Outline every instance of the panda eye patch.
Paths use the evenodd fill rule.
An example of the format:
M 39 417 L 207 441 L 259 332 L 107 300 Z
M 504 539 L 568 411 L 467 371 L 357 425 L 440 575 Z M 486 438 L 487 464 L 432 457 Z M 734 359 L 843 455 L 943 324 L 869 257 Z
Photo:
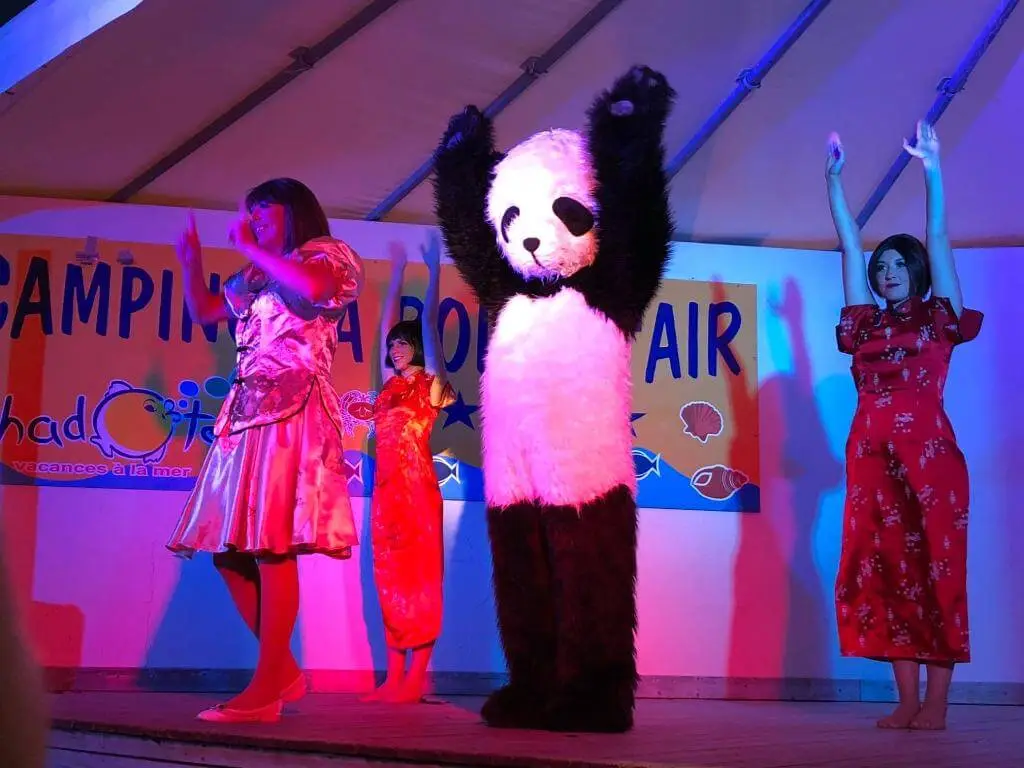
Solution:
M 572 198 L 563 196 L 556 199 L 552 205 L 553 212 L 563 223 L 571 234 L 576 237 L 581 237 L 592 229 L 594 225 L 594 215 L 583 205 Z
M 508 229 L 512 223 L 520 214 L 520 209 L 515 206 L 511 206 L 504 213 L 501 220 L 501 234 L 506 243 L 509 243 Z

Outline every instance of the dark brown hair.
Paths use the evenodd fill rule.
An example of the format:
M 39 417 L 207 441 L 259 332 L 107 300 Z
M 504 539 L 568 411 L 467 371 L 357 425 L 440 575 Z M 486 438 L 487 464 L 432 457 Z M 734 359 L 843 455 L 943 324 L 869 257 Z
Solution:
M 263 204 L 280 204 L 285 210 L 285 224 L 286 232 L 283 245 L 284 253 L 289 253 L 313 239 L 330 235 L 329 225 L 325 214 L 319 202 L 311 190 L 299 181 L 289 178 L 277 178 L 263 182 L 249 191 L 245 199 L 246 209 L 251 212 L 254 207 Z
M 923 298 L 929 293 L 931 286 L 927 249 L 919 239 L 909 234 L 898 234 L 885 238 L 872 252 L 867 265 L 867 274 L 870 287 L 875 294 L 881 296 L 877 282 L 877 270 L 882 254 L 889 250 L 896 251 L 902 257 L 907 267 L 910 279 L 910 294 Z

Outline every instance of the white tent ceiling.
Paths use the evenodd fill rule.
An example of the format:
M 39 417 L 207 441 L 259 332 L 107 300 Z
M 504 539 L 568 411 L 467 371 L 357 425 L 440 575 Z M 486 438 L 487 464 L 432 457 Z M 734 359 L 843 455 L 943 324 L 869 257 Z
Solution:
M 399 0 L 331 53 L 129 198 L 129 202 L 232 209 L 245 189 L 268 177 L 289 174 L 310 184 L 332 216 L 362 219 L 428 159 L 451 114 L 470 102 L 485 107 L 522 75 L 522 63 L 545 52 L 594 7 L 598 0 Z M 831 129 L 840 131 L 848 152 L 847 189 L 853 207 L 860 208 L 900 152 L 901 141 L 935 101 L 939 81 L 952 74 L 1003 0 L 833 0 L 765 78 L 672 181 L 680 239 L 831 248 L 835 240 L 824 197 L 824 144 Z M 291 50 L 316 43 L 375 3 L 365 0 L 147 0 L 61 54 L 0 96 L 0 194 L 105 200 L 289 65 Z M 678 152 L 731 92 L 742 69 L 754 66 L 807 5 L 806 0 L 625 0 L 495 118 L 499 142 L 505 146 L 550 126 L 579 127 L 592 97 L 635 62 L 663 70 L 680 95 L 666 135 L 669 157 Z M 1017 143 L 1024 106 L 1024 10 L 1011 16 L 937 126 L 943 149 L 951 235 L 958 245 L 1024 244 L 1024 155 Z M 922 232 L 924 197 L 919 168 L 911 163 L 865 228 L 869 243 L 895 231 Z M 395 206 L 383 220 L 433 223 L 430 183 L 425 181 Z M 1 45 L 31 45 L 6 37 Z

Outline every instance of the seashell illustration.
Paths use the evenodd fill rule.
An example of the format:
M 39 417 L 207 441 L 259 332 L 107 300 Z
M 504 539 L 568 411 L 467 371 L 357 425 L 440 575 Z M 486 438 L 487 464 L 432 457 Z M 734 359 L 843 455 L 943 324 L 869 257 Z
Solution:
M 690 480 L 691 487 L 699 494 L 708 500 L 723 501 L 731 497 L 741 488 L 748 483 L 749 479 L 742 471 L 730 468 L 720 464 L 716 464 L 697 469 Z
M 684 433 L 703 443 L 707 443 L 710 438 L 720 435 L 724 428 L 724 419 L 722 414 L 716 406 L 706 401 L 691 401 L 682 406 L 679 413 L 679 417 L 683 424 Z

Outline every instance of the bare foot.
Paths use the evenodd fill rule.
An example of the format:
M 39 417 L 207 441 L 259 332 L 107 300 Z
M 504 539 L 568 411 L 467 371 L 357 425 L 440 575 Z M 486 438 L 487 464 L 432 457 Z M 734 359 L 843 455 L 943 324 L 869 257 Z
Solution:
M 400 684 L 386 680 L 382 685 L 378 687 L 373 691 L 361 697 L 360 701 L 365 702 L 386 701 L 390 701 L 400 687 Z
M 411 704 L 420 703 L 423 699 L 423 688 L 422 684 L 406 681 L 393 693 L 395 694 L 386 700 L 390 703 L 403 704 Z
M 918 714 L 920 707 L 918 704 L 912 704 L 900 703 L 892 713 L 878 720 L 876 724 L 879 728 L 886 729 L 905 729 L 909 728 L 911 723 Z
M 909 725 L 910 728 L 916 730 L 930 730 L 934 731 L 945 730 L 946 726 L 946 716 L 947 708 L 945 703 L 931 704 L 926 702 L 912 719 Z

